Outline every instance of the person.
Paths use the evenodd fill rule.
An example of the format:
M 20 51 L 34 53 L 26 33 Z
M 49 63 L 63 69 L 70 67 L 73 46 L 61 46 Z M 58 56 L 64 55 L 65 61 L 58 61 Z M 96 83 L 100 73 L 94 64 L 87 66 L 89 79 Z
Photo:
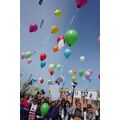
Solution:
M 64 97 L 61 101 L 59 115 L 60 113 L 60 118 L 61 120 L 65 120 L 65 101 Z
M 23 108 L 22 117 L 23 115 L 22 120 L 28 120 L 30 107 L 31 107 L 31 103 L 29 101 L 29 96 L 27 95 L 26 94 L 25 98 L 23 98 L 21 102 Z
M 92 105 L 88 104 L 87 107 L 87 118 L 86 116 L 87 120 L 93 120 L 93 112 Z
M 77 108 L 73 109 L 72 115 L 74 120 L 79 119 L 77 120 L 82 120 L 82 116 L 81 103 L 77 101 L 76 103 L 76 107 Z
M 87 117 L 87 108 L 85 106 L 83 109 L 83 120 L 87 120 L 86 115 Z

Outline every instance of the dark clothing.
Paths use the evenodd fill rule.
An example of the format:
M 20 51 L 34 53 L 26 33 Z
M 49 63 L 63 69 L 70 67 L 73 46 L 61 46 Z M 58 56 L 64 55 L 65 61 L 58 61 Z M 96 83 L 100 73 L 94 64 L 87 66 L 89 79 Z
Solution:
M 82 118 L 82 113 L 81 109 L 76 108 L 73 116 L 74 118 L 77 117 Z

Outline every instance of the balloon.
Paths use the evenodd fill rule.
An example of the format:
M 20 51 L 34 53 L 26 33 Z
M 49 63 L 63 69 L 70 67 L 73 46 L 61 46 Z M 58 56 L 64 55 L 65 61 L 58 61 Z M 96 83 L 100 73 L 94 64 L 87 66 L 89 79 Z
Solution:
M 54 52 L 57 52 L 59 50 L 58 46 L 54 46 L 53 49 Z
M 50 71 L 50 72 L 51 77 L 54 73 L 54 70 L 52 68 Z
M 62 68 L 62 67 L 59 63 L 56 67 L 58 71 L 59 69 L 59 72 Z
M 42 61 L 40 64 L 41 68 L 45 67 L 46 63 L 47 62 Z
M 25 58 L 29 58 L 32 57 L 33 53 L 31 51 L 27 51 L 25 54 Z
M 91 69 L 87 70 L 91 73 L 92 76 L 92 70 Z
M 21 55 L 21 59 L 24 59 L 25 58 L 25 54 L 24 51 Z
M 92 75 L 91 72 L 87 71 L 86 71 L 84 75 L 86 79 L 89 79 L 91 76 Z
M 80 70 L 79 72 L 79 76 L 82 77 L 84 76 L 84 71 Z
M 64 40 L 64 44 L 65 43 L 64 36 L 62 35 L 57 38 L 57 43 L 58 43 L 62 40 Z
M 40 83 L 43 84 L 44 83 L 44 79 L 40 79 Z
M 28 65 L 29 64 L 33 61 L 32 60 L 30 57 L 27 61 Z
M 72 29 L 70 30 L 69 30 L 66 32 L 64 38 L 65 36 L 65 40 L 68 45 L 68 46 L 72 46 L 73 45 L 77 42 L 78 38 L 78 34 L 77 31 L 76 31 Z
M 73 82 L 76 81 L 76 77 L 74 76 L 72 76 L 72 80 Z
M 71 54 L 71 50 L 68 48 L 69 49 L 65 49 L 64 54 L 65 57 L 68 58 L 69 58 Z
M 55 25 L 51 27 L 51 34 L 56 34 L 59 30 L 58 26 Z
M 54 16 L 57 17 L 61 17 L 62 13 L 61 10 L 57 9 L 56 11 L 55 9 Z
M 48 80 L 48 85 L 52 85 L 53 84 L 52 80 Z
M 49 71 L 51 69 L 55 69 L 56 65 L 54 64 L 50 64 L 49 67 Z
M 85 57 L 83 56 L 81 56 L 80 59 L 81 62 L 84 62 L 85 61 Z
M 48 112 L 50 107 L 49 106 L 47 103 L 43 103 L 40 108 L 40 112 L 42 116 L 45 116 Z
M 34 24 L 30 24 L 29 31 L 30 32 L 36 32 L 38 29 L 38 25 L 33 23 Z
M 35 85 L 34 88 L 35 91 L 38 91 L 39 89 L 38 85 Z
M 69 70 L 69 74 L 73 75 L 71 74 L 73 74 L 73 70 Z
M 73 74 L 76 74 L 78 72 L 75 70 L 73 70 Z
M 42 61 L 46 59 L 47 57 L 46 53 L 42 53 L 40 56 L 40 60 Z
M 49 95 L 51 93 L 51 89 L 49 87 L 48 91 Z
M 44 0 L 39 0 L 39 5 L 42 5 L 43 1 Z
M 86 5 L 88 1 L 89 0 L 76 0 L 77 8 L 80 8 Z

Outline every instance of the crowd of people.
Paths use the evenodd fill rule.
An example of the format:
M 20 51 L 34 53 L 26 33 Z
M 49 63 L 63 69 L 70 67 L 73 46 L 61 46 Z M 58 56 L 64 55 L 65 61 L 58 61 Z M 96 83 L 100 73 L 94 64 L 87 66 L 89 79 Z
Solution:
M 54 100 L 54 101 L 49 98 L 51 97 L 46 97 L 40 93 L 38 92 L 37 94 L 33 96 L 31 95 L 21 95 L 20 100 L 20 120 L 100 120 L 100 107 L 97 109 L 94 108 L 91 104 L 87 104 L 87 106 L 86 107 L 82 107 L 80 101 L 76 100 L 75 103 L 74 107 L 68 99 L 61 98 L 60 100 Z M 47 103 L 49 105 L 49 109 L 46 115 L 45 116 L 41 115 L 41 111 L 40 110 L 41 106 L 43 103 Z

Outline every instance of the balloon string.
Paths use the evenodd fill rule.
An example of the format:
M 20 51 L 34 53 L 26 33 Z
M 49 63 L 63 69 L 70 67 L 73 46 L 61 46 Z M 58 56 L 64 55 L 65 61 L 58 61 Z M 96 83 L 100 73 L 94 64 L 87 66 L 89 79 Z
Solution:
M 77 12 L 78 10 L 78 8 L 77 8 L 72 17 L 67 28 L 67 31 L 74 20 Z

